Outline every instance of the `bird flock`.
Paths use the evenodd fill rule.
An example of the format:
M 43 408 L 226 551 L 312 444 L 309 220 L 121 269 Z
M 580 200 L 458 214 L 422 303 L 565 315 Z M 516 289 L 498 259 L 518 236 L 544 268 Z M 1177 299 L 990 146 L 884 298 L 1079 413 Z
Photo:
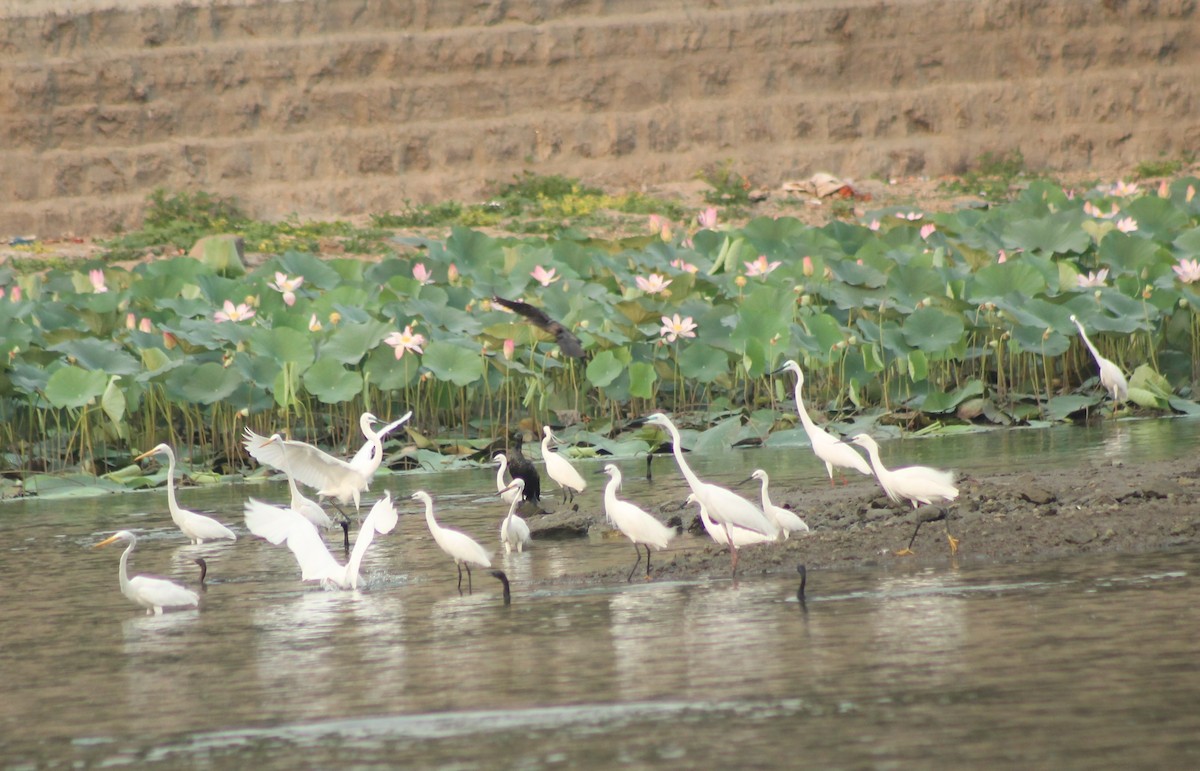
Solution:
M 303 581 L 318 581 L 324 588 L 357 589 L 362 560 L 373 539 L 393 531 L 399 516 L 389 492 L 373 504 L 351 547 L 349 539 L 350 516 L 342 507 L 353 504 L 356 514 L 383 459 L 383 439 L 411 417 L 411 412 L 375 431 L 379 419 L 367 412 L 359 420 L 365 443 L 348 461 L 304 442 L 286 439 L 277 433 L 266 438 L 246 428 L 243 444 L 248 454 L 260 463 L 283 472 L 288 481 L 290 500 L 286 508 L 250 498 L 243 514 L 248 531 L 274 545 L 286 545 L 298 563 Z M 811 531 L 797 514 L 771 503 L 768 473 L 757 469 L 748 480 L 761 482 L 760 505 L 725 487 L 701 480 L 685 459 L 679 430 L 666 414 L 656 413 L 632 423 L 660 427 L 668 434 L 676 463 L 690 490 L 686 503 L 699 506 L 699 515 L 707 535 L 730 552 L 732 574 L 736 576 L 739 548 L 752 544 L 776 542 Z M 793 373 L 796 409 L 814 454 L 825 465 L 831 485 L 848 470 L 874 477 L 889 499 L 921 508 L 954 501 L 959 493 L 951 472 L 923 466 L 885 467 L 876 440 L 864 433 L 843 440 L 814 423 L 802 400 L 803 370 L 791 359 L 773 374 Z M 651 578 L 651 550 L 665 550 L 678 532 L 632 502 L 618 497 L 622 483 L 621 471 L 612 463 L 603 466 L 608 478 L 602 501 L 606 521 L 633 543 L 637 557 L 625 580 L 630 581 L 645 556 L 645 578 Z M 496 453 L 496 495 L 509 506 L 498 531 L 505 553 L 524 552 L 532 543 L 529 525 L 517 513 L 521 501 L 539 501 L 541 493 L 538 471 L 520 452 L 519 442 L 510 455 Z M 149 613 L 199 606 L 199 593 L 169 580 L 147 576 L 128 577 L 128 560 L 138 541 L 134 533 L 123 529 L 95 546 L 128 542 L 119 562 L 120 592 Z M 491 552 L 465 533 L 438 523 L 431 495 L 418 489 L 410 498 L 423 505 L 426 524 L 437 546 L 456 563 L 460 593 L 464 567 L 470 592 L 473 568 L 492 568 Z M 171 446 L 160 444 L 134 460 L 165 454 L 168 463 L 167 502 L 172 520 L 193 544 L 220 539 L 236 540 L 236 533 L 213 518 L 179 507 L 174 484 L 176 458 Z M 565 505 L 587 489 L 587 482 L 567 458 L 550 447 L 563 444 L 546 425 L 540 445 L 546 474 L 559 486 Z M 1112 397 L 1115 410 L 1129 390 L 1120 368 L 1099 354 L 1074 316 L 1070 317 L 1099 365 L 1101 384 Z M 339 513 L 347 561 L 343 566 L 331 553 L 321 533 L 335 524 L 320 503 L 301 494 L 300 484 L 315 490 L 318 499 L 332 503 Z M 919 516 L 911 539 L 896 555 L 908 555 L 923 523 L 947 519 L 945 509 L 935 508 Z M 511 597 L 508 576 L 493 569 L 489 573 L 502 582 L 506 605 Z M 958 551 L 959 540 L 945 531 L 952 555 Z M 853 446 L 866 450 L 865 459 Z

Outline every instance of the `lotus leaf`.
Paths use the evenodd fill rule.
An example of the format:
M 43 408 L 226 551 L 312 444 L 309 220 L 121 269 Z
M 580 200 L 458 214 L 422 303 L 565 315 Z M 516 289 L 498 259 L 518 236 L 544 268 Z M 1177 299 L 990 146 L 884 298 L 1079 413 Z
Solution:
M 586 373 L 588 381 L 598 388 L 607 388 L 621 375 L 625 368 L 626 363 L 620 360 L 615 352 L 611 350 L 605 350 L 594 356 L 587 366 Z
M 1039 252 L 1046 254 L 1084 253 L 1091 244 L 1091 240 L 1082 227 L 1085 215 L 1079 210 L 1070 209 L 1051 213 L 1041 218 L 1015 219 L 1006 222 L 1002 231 L 1005 247 L 1009 249 L 1021 249 L 1027 252 Z
M 912 346 L 931 354 L 944 354 L 946 350 L 961 340 L 964 330 L 963 318 L 956 314 L 949 314 L 935 307 L 925 307 L 918 309 L 908 316 L 902 327 L 905 340 Z
M 977 379 L 973 379 L 962 386 L 949 393 L 934 391 L 927 392 L 920 404 L 921 411 L 932 414 L 949 413 L 957 409 L 960 404 L 971 398 L 981 396 L 984 391 L 983 383 Z
M 450 382 L 459 387 L 463 387 L 482 379 L 484 372 L 484 361 L 479 348 L 474 349 L 443 341 L 433 341 L 426 346 L 422 358 L 422 363 L 439 381 Z
M 185 361 L 171 371 L 164 382 L 170 397 L 187 403 L 210 404 L 227 399 L 242 381 L 238 372 L 217 362 L 207 362 L 200 364 L 189 361 Z
M 306 280 L 302 287 L 312 287 L 324 290 L 334 289 L 342 280 L 342 276 L 325 262 L 311 254 L 293 251 L 289 251 L 277 260 L 277 270 L 286 274 L 291 277 L 301 276 Z
M 338 404 L 349 400 L 362 391 L 362 377 L 358 373 L 345 369 L 338 360 L 331 358 L 320 358 L 302 374 L 302 382 L 307 392 L 313 395 L 324 404 Z
M 657 375 L 652 364 L 642 361 L 636 361 L 629 364 L 630 394 L 635 397 L 645 399 L 651 399 L 654 395 L 654 385 L 657 379 Z
M 1071 415 L 1091 408 L 1101 403 L 1102 398 L 1098 396 L 1087 396 L 1076 394 L 1051 397 L 1046 403 L 1044 409 L 1045 416 L 1050 420 L 1061 421 L 1068 419 Z
M 61 353 L 73 360 L 86 369 L 106 371 L 110 374 L 123 375 L 132 375 L 138 373 L 141 369 L 138 361 L 118 345 L 110 341 L 93 338 L 84 338 L 62 342 L 48 347 L 49 350 Z
M 707 384 L 711 383 L 729 373 L 729 359 L 727 354 L 703 343 L 694 342 L 683 348 L 678 357 L 678 362 L 681 374 L 685 377 Z
M 52 406 L 60 408 L 79 408 L 93 401 L 103 394 L 108 382 L 108 375 L 102 371 L 91 371 L 72 365 L 66 365 L 55 370 L 49 377 L 45 386 L 45 396 Z

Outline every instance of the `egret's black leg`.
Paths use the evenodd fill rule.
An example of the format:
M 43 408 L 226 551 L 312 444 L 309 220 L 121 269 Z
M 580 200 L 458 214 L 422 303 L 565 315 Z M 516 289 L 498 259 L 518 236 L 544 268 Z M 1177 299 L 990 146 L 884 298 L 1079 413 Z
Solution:
M 468 581 L 468 592 L 470 595 L 473 591 L 471 580 L 471 573 L 470 564 L 466 562 L 466 566 Z
M 458 570 L 458 582 L 457 587 L 461 595 L 461 585 L 462 571 L 462 567 L 461 563 L 456 562 L 456 566 Z
M 641 552 L 639 548 L 637 543 L 634 543 L 635 549 L 637 556 L 637 560 L 631 569 L 627 577 L 627 582 L 630 581 L 633 574 L 636 570 L 641 561 Z
M 350 523 L 348 519 L 343 519 L 338 522 L 343 531 L 344 551 L 348 554 L 350 550 L 350 544 L 349 535 Z
M 646 551 L 646 580 L 650 580 L 651 560 L 651 550 L 649 545 L 645 545 Z
M 648 454 L 646 464 L 646 478 L 647 482 L 653 482 L 652 473 L 652 468 L 653 454 Z
M 807 572 L 805 563 L 797 566 L 797 570 L 801 577 L 801 581 L 797 591 L 797 598 L 800 603 L 805 603 L 806 599 L 805 591 L 806 591 Z

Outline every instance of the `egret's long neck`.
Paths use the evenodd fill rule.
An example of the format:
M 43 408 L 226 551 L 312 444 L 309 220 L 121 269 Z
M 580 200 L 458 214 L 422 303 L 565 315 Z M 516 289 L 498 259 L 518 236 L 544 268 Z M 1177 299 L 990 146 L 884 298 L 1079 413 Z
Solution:
M 1080 332 L 1082 338 L 1085 344 L 1095 359 L 1098 361 L 1101 357 L 1100 353 L 1090 340 L 1083 326 L 1076 320 L 1076 325 Z
M 127 565 L 128 559 L 136 544 L 136 540 L 131 540 L 129 544 L 123 552 L 119 562 L 119 583 L 122 593 L 128 596 L 129 592 L 129 579 L 127 569 Z
M 497 489 L 500 493 L 504 491 L 507 485 L 505 483 L 504 476 L 507 469 L 507 458 L 501 458 L 497 470 L 496 481 Z
M 515 495 L 510 505 L 509 511 L 505 519 L 506 523 L 510 522 L 515 513 L 517 507 L 522 499 L 522 495 Z
M 772 503 L 768 492 L 769 478 L 765 475 L 761 478 L 762 487 L 761 496 L 764 513 L 770 510 Z
M 607 509 L 615 508 L 617 501 L 616 493 L 621 484 L 621 477 L 619 473 L 613 474 L 605 488 L 604 497 L 605 505 Z
M 798 413 L 803 426 L 807 429 L 815 426 L 805 407 L 802 397 L 802 388 L 803 382 L 798 379 L 794 389 L 794 396 Z
M 879 455 L 878 448 L 873 444 L 868 444 L 864 446 L 868 453 L 871 463 L 873 469 L 877 478 L 884 487 L 887 487 L 885 480 L 890 477 L 890 471 L 883 465 Z
M 671 437 L 673 446 L 673 453 L 681 472 L 685 478 L 693 492 L 699 496 L 699 491 L 703 483 L 693 472 L 685 459 L 682 451 L 680 434 L 673 424 L 667 423 L 666 427 Z
M 176 461 L 173 452 L 168 452 L 168 473 L 167 486 L 168 504 L 169 510 L 173 520 L 178 524 L 181 511 L 176 499 L 174 479 L 176 467 Z
M 428 526 L 432 532 L 440 531 L 440 527 L 434 518 L 432 500 L 429 496 L 425 496 L 422 498 L 425 508 L 425 516 Z

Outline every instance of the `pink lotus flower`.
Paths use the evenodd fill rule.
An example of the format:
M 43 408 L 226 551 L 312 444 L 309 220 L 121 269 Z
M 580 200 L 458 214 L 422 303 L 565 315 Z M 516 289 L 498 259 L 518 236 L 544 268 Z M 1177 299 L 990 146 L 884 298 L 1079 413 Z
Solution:
M 308 328 L 310 332 L 316 332 L 322 330 L 322 324 L 315 313 L 310 315 L 310 319 L 308 324 Z
M 747 270 L 747 276 L 766 276 L 782 265 L 781 261 L 768 262 L 766 255 L 760 255 L 757 259 L 751 262 L 743 262 Z
M 132 330 L 136 328 L 137 324 L 137 319 L 135 313 L 127 313 L 125 320 L 125 325 L 126 329 Z
M 682 258 L 677 258 L 669 264 L 673 267 L 688 273 L 697 273 L 699 269 L 697 266 L 686 261 Z
M 920 232 L 922 239 L 927 240 L 936 230 L 936 226 L 932 222 L 921 227 Z
M 556 268 L 546 270 L 543 266 L 539 265 L 529 274 L 545 288 L 562 277 L 556 275 Z
M 1094 206 L 1090 201 L 1084 202 L 1083 212 L 1093 217 L 1103 219 L 1111 219 L 1117 216 L 1121 212 L 1116 203 L 1113 203 L 1110 211 L 1106 213 L 1098 207 Z
M 1185 194 L 1185 202 L 1190 203 L 1193 199 L 1196 193 L 1195 185 L 1188 185 Z
M 1101 287 L 1106 286 L 1106 280 L 1109 272 L 1106 267 L 1095 272 L 1089 272 L 1086 276 L 1082 275 L 1078 276 L 1077 279 L 1079 288 L 1084 288 Z
M 268 287 L 280 292 L 283 300 L 288 307 L 293 306 L 296 300 L 295 291 L 303 284 L 304 279 L 301 275 L 291 279 L 287 274 L 280 272 L 275 272 L 275 281 L 272 283 L 268 283 Z
M 1115 183 L 1107 188 L 1100 189 L 1115 197 L 1127 197 L 1135 195 L 1139 192 L 1139 187 L 1137 183 L 1127 183 L 1123 180 Z
M 660 330 L 660 337 L 664 338 L 667 342 L 673 343 L 680 337 L 692 338 L 696 337 L 695 331 L 698 327 L 693 321 L 692 317 L 681 318 L 679 314 L 674 314 L 674 317 L 662 316 L 663 325 Z
M 814 265 L 811 256 L 806 255 L 802 259 L 802 272 L 805 277 L 812 276 L 814 272 Z
M 880 220 L 874 219 L 868 224 L 868 229 L 872 231 L 876 231 L 880 230 L 881 224 Z
M 1130 233 L 1138 230 L 1137 221 L 1131 217 L 1125 217 L 1117 221 L 1116 226 L 1117 230 L 1123 233 Z
M 150 319 L 144 316 L 139 322 L 138 327 L 139 331 L 144 333 L 148 333 L 152 332 L 152 324 Z
M 223 309 L 214 313 L 214 321 L 219 323 L 224 322 L 237 322 L 253 318 L 256 314 L 255 310 L 249 305 L 245 303 L 241 303 L 236 306 L 230 301 L 226 300 L 223 305 Z
M 108 291 L 103 270 L 99 269 L 93 269 L 89 271 L 89 279 L 93 287 L 94 293 L 105 293 Z
M 639 289 L 651 295 L 662 293 L 672 283 L 671 280 L 666 280 L 662 274 L 653 273 L 648 277 L 643 277 L 639 276 L 635 278 L 636 283 Z
M 716 227 L 718 219 L 718 213 L 716 208 L 710 206 L 697 216 L 697 220 L 700 226 L 710 230 Z
M 504 340 L 502 350 L 503 355 L 506 360 L 512 360 L 515 353 L 515 341 L 510 338 Z
M 423 335 L 414 333 L 410 324 L 401 332 L 393 332 L 384 339 L 385 343 L 393 347 L 396 360 L 401 359 L 406 352 L 417 353 L 423 353 L 423 346 L 426 341 Z
M 898 218 L 903 219 L 910 221 L 916 221 L 922 219 L 924 215 L 920 212 L 912 211 L 913 212 L 901 213 L 896 215 Z
M 451 263 L 448 268 L 448 272 L 447 281 L 452 285 L 457 284 L 460 277 L 460 272 L 455 263 Z
M 1200 280 L 1200 259 L 1181 259 L 1178 264 L 1172 267 L 1173 270 L 1181 281 L 1186 284 L 1190 284 Z
M 416 263 L 413 267 L 413 277 L 422 285 L 431 284 L 433 281 L 432 274 L 424 263 Z

